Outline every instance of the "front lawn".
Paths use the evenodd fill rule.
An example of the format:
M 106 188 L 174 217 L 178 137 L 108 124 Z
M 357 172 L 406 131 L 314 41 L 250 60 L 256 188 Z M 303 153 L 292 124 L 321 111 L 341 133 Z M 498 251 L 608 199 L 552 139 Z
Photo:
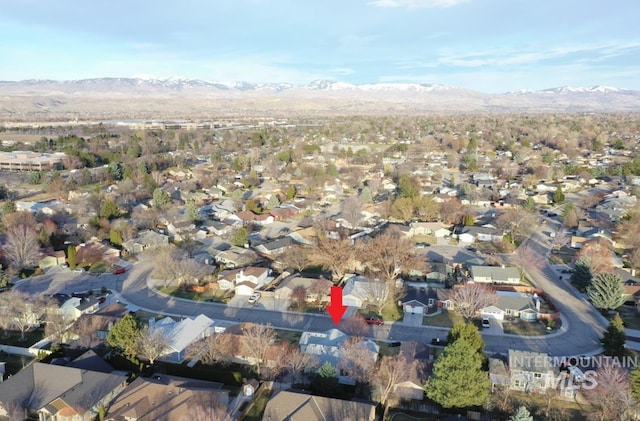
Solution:
M 275 329 L 275 332 L 277 337 L 280 341 L 287 342 L 294 344 L 298 344 L 301 336 L 301 332 L 289 330 L 279 329 Z
M 443 311 L 433 316 L 423 316 L 423 325 L 428 326 L 435 326 L 451 328 L 455 325 L 459 324 L 464 322 L 464 318 L 458 313 L 453 311 Z
M 398 321 L 403 319 L 402 308 L 395 301 L 389 303 L 382 309 L 381 314 L 382 319 L 386 321 Z
M 188 299 L 198 301 L 203 301 L 202 294 L 197 292 L 193 292 L 187 291 L 181 288 L 173 286 L 169 286 L 165 287 L 163 286 L 158 288 L 159 291 L 166 294 L 179 298 Z
M 633 306 L 626 306 L 624 305 L 615 310 L 617 310 L 623 320 L 625 327 L 627 328 L 640 330 L 640 315 Z
M 561 321 L 556 319 L 554 322 L 554 330 L 548 331 L 546 322 L 542 321 L 529 322 L 518 319 L 511 321 L 504 321 L 502 325 L 505 334 L 511 334 L 523 336 L 539 336 L 554 332 L 556 330 L 560 327 Z

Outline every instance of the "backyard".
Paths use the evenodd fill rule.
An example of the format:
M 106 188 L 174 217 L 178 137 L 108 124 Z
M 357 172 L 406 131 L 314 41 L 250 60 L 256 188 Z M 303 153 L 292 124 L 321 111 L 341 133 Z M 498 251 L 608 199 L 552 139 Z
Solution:
M 259 392 L 246 413 L 241 416 L 240 419 L 242 421 L 258 421 L 262 420 L 265 409 L 268 402 L 271 396 L 271 390 L 261 387 Z
M 44 338 L 44 330 L 41 328 L 25 332 L 25 340 L 21 340 L 21 333 L 18 331 L 13 331 L 11 330 L 0 333 L 0 344 L 8 345 L 13 346 L 27 348 L 33 345 L 39 341 Z

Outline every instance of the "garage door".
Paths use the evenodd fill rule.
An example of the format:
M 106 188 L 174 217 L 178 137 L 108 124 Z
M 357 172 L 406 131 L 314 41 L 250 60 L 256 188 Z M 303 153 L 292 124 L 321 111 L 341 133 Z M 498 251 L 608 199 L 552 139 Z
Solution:
M 351 298 L 343 297 L 343 305 L 350 307 L 356 307 L 360 308 L 362 305 L 362 304 L 359 300 Z
M 504 312 L 502 310 L 498 309 L 486 309 L 481 312 L 481 316 L 484 317 L 497 320 L 503 320 L 504 316 Z

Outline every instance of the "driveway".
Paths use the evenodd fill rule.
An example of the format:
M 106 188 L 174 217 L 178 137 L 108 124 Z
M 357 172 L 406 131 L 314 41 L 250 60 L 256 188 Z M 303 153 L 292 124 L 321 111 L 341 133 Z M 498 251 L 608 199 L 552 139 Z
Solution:
M 489 320 L 490 324 L 488 328 L 483 328 L 481 332 L 482 334 L 493 335 L 503 335 L 504 333 L 502 323 L 502 321 L 497 319 L 489 318 Z
M 402 323 L 408 326 L 419 327 L 423 326 L 423 314 L 419 313 L 411 313 L 405 312 L 404 315 L 403 321 Z

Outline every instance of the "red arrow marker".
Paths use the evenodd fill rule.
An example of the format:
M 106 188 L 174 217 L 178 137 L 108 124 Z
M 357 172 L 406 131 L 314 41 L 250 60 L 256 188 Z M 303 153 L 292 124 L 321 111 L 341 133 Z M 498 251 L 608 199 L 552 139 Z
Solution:
M 330 293 L 331 297 L 331 301 L 329 306 L 327 306 L 327 310 L 329 313 L 335 325 L 339 324 L 345 312 L 347 307 L 342 304 L 342 288 L 336 286 L 332 286 Z

